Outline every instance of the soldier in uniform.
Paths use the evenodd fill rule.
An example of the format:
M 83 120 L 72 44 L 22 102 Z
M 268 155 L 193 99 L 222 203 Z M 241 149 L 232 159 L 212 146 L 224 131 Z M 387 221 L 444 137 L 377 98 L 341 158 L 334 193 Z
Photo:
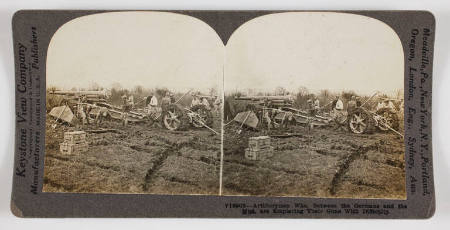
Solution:
M 176 102 L 174 93 L 170 93 L 170 97 L 169 95 L 170 99 L 171 104 L 172 104 Z
M 152 120 L 156 120 L 161 116 L 162 112 L 162 111 L 161 107 L 158 107 L 158 101 L 156 96 L 151 95 L 150 97 L 151 97 L 150 101 L 148 105 L 148 113 L 150 117 Z
M 337 101 L 339 97 L 340 96 L 336 96 L 336 98 L 332 101 L 331 106 L 331 112 L 334 112 L 334 107 L 335 109 Z
M 332 104 L 334 105 L 333 110 L 333 115 L 336 125 L 335 129 L 337 130 L 343 128 L 344 125 L 347 117 L 345 116 L 344 112 L 343 108 L 344 109 L 343 103 L 339 96 L 338 94 Z
M 314 104 L 314 108 L 316 111 L 317 113 L 320 108 L 320 102 L 318 98 L 319 97 L 315 97 Z
M 105 107 L 99 107 L 99 110 L 97 114 L 95 119 L 95 123 L 98 125 L 102 123 L 103 123 L 104 120 L 110 116 L 108 109 Z
M 89 122 L 87 110 L 88 108 L 84 104 L 86 100 L 85 96 L 81 96 L 78 101 L 77 106 L 77 116 L 81 121 L 83 125 L 88 124 L 89 124 Z M 90 113 L 90 108 L 89 111 Z
M 88 125 L 90 121 L 89 120 L 91 112 L 94 106 L 90 104 L 87 104 L 86 107 L 86 117 L 87 123 Z
M 311 99 L 312 106 L 311 104 L 312 108 L 311 111 L 311 115 L 315 116 L 319 111 L 320 107 L 320 102 L 318 98 L 319 97 L 314 96 L 313 99 L 312 101 Z
M 168 108 L 171 103 L 170 92 L 166 92 L 166 93 L 162 99 L 161 100 L 161 107 L 163 111 L 163 112 L 167 112 Z
M 204 105 L 207 110 L 210 110 L 210 105 L 206 97 L 202 97 L 201 100 L 201 104 Z
M 123 95 L 122 98 L 123 103 L 122 108 L 122 123 L 125 127 L 128 123 L 128 114 L 131 109 L 131 104 L 130 104 L 127 96 L 125 95 Z
M 224 101 L 223 109 L 224 113 L 224 119 L 225 121 L 229 121 L 229 120 L 233 119 L 234 109 L 233 111 L 229 101 L 231 100 L 229 99 L 227 99 L 225 100 Z
M 351 121 L 350 120 L 357 108 L 357 104 L 356 97 L 353 95 L 350 100 L 347 104 L 347 121 Z
M 376 109 L 377 111 L 383 109 L 388 109 L 393 112 L 395 112 L 395 107 L 393 103 L 390 99 L 381 99 L 378 103 Z
M 355 96 L 351 96 L 351 98 L 349 102 L 347 104 L 347 111 L 348 115 L 352 114 L 355 110 L 357 107 L 357 103 L 356 98 Z
M 272 122 L 271 115 L 272 111 L 269 109 L 263 109 L 263 119 L 266 123 L 267 127 L 267 130 L 270 131 L 272 126 Z
M 214 112 L 218 114 L 220 114 L 220 109 L 221 101 L 221 97 L 220 99 L 217 95 L 216 97 L 215 95 L 214 100 L 215 98 L 213 106 L 214 108 Z
M 388 99 L 386 99 L 385 102 L 386 108 L 388 108 L 391 112 L 395 113 L 396 112 L 395 105 L 394 105 L 392 100 Z
M 130 107 L 130 110 L 134 108 L 134 96 L 132 95 L 131 94 L 128 98 L 128 103 Z
M 314 103 L 312 99 L 311 98 L 307 100 L 307 104 L 309 113 L 310 115 L 314 115 Z
M 357 96 L 359 97 L 356 97 L 356 105 L 357 107 L 361 107 L 362 106 L 361 97 Z
M 164 117 L 164 116 L 167 112 L 171 103 L 170 92 L 166 92 L 165 96 L 161 99 L 161 103 L 160 107 L 161 105 L 162 115 L 160 116 Z M 161 122 L 163 122 L 163 119 L 161 119 Z
M 153 96 L 151 94 L 145 98 L 145 102 L 146 100 L 145 105 L 146 106 L 148 106 Z
M 191 104 L 191 108 L 200 104 L 201 104 L 201 102 L 198 96 L 199 95 L 194 94 L 193 97 Z
M 77 115 L 78 117 L 81 121 L 83 125 L 87 124 L 88 122 L 87 123 L 87 118 L 84 107 L 82 103 L 78 103 L 77 106 Z

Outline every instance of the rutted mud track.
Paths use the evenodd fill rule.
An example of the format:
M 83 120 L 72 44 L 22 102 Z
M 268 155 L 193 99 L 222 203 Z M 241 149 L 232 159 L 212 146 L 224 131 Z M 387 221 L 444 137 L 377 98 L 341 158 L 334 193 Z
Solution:
M 46 140 L 46 150 L 44 178 L 44 191 L 52 192 L 105 193 L 143 193 L 166 194 L 218 194 L 219 187 L 220 137 L 205 129 L 192 129 L 181 132 L 172 132 L 156 126 L 149 127 L 144 124 L 138 125 L 130 125 L 124 128 L 113 122 L 106 122 L 100 127 L 86 127 L 86 129 L 107 128 L 115 128 L 120 131 L 113 133 L 88 134 L 89 151 L 81 154 L 64 155 L 59 152 L 59 145 L 63 140 L 63 132 L 81 129 L 79 128 L 61 126 L 56 129 L 52 129 L 49 124 L 47 125 Z
M 274 156 L 265 160 L 251 161 L 244 158 L 244 150 L 246 146 L 248 137 L 266 134 L 246 130 L 238 138 L 235 132 L 236 126 L 225 129 L 224 154 L 224 194 L 233 195 L 282 196 L 325 197 L 377 198 L 406 199 L 403 140 L 390 133 L 376 133 L 372 135 L 358 135 L 343 131 L 336 131 L 328 129 L 317 129 L 310 131 L 301 127 L 291 127 L 290 132 L 304 134 L 297 137 L 281 138 L 272 138 L 272 145 L 275 149 Z
M 403 141 L 394 134 L 386 133 L 376 133 L 372 135 L 357 135 L 342 131 L 335 131 L 327 129 L 317 129 L 310 131 L 301 127 L 293 127 L 289 132 L 303 134 L 296 137 L 272 139 L 272 145 L 275 150 L 274 156 L 266 160 L 251 161 L 244 158 L 244 151 L 249 137 L 266 134 L 245 130 L 240 135 L 236 135 L 236 127 L 231 126 L 225 130 L 224 153 L 223 195 L 330 197 L 376 198 L 405 199 L 405 174 Z M 62 155 L 58 149 L 65 131 L 74 131 L 73 127 L 59 126 L 56 130 L 47 125 L 44 190 L 49 192 L 108 193 L 194 194 L 219 194 L 220 137 L 204 129 L 195 129 L 179 132 L 171 132 L 161 128 L 142 125 L 133 125 L 123 128 L 112 122 L 104 124 L 102 128 L 116 128 L 120 131 L 116 133 L 88 134 L 89 151 L 82 154 Z

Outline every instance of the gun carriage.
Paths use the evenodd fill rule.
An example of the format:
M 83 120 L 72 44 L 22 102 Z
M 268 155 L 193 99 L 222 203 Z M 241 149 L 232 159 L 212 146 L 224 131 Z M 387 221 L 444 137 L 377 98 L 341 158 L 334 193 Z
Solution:
M 296 124 L 301 124 L 311 126 L 321 126 L 328 125 L 332 119 L 329 117 L 316 111 L 308 110 L 310 111 L 298 109 L 293 107 L 294 101 L 290 96 L 248 96 L 244 97 L 235 97 L 234 100 L 241 101 L 246 101 L 248 102 L 245 109 L 247 111 L 238 113 L 235 117 L 234 120 L 249 127 L 256 129 L 263 128 L 269 129 L 272 128 L 286 127 L 289 123 Z

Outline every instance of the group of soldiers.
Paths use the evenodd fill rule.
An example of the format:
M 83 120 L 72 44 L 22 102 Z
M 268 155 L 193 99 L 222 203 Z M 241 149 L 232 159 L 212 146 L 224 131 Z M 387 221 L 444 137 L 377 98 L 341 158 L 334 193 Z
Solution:
M 216 113 L 220 113 L 220 107 L 222 102 L 220 98 L 217 95 L 212 97 L 213 101 L 212 105 L 211 105 L 206 96 L 202 96 L 198 94 L 195 94 L 191 96 L 193 97 L 190 107 L 192 108 L 195 106 L 201 105 L 205 107 L 207 110 L 211 110 Z
M 91 113 L 94 108 L 97 108 L 98 111 L 96 112 L 94 120 L 94 124 L 99 124 L 103 122 L 106 118 L 110 116 L 109 111 L 107 108 L 101 106 L 97 106 L 94 102 L 94 104 L 87 103 L 87 100 L 85 96 L 83 96 L 78 99 L 78 102 L 76 106 L 76 115 L 79 119 L 83 125 L 89 125 L 90 121 Z
M 330 113 L 332 117 L 335 122 L 336 126 L 335 128 L 338 129 L 344 128 L 345 129 L 346 122 L 349 121 L 352 115 L 357 109 L 359 107 L 363 104 L 362 103 L 359 97 L 353 95 L 347 103 L 346 110 L 344 110 L 344 104 L 339 95 L 337 95 L 331 104 L 331 111 Z
M 360 97 L 353 95 L 351 97 L 344 109 L 344 104 L 339 95 L 337 95 L 331 104 L 331 111 L 330 113 L 337 126 L 336 125 L 337 130 L 346 126 L 347 122 L 349 122 L 353 115 L 363 104 Z M 393 113 L 397 113 L 396 107 L 394 104 L 392 99 L 386 98 L 379 98 L 376 106 L 374 111 L 379 111 L 383 109 L 387 109 Z M 398 112 L 402 112 L 403 106 L 403 99 L 399 107 L 400 111 Z
M 345 105 L 340 95 L 336 95 L 334 99 L 326 105 L 322 106 L 318 97 L 314 95 L 307 102 L 307 107 L 308 111 L 311 116 L 321 115 L 324 110 L 328 111 L 338 128 L 345 127 L 347 123 L 358 108 L 363 105 L 359 96 L 352 95 Z M 88 103 L 85 96 L 79 98 L 76 108 L 76 115 L 83 125 L 92 123 L 89 118 L 94 118 L 93 124 L 100 124 L 111 115 L 107 107 L 98 106 L 94 103 L 92 104 Z M 167 112 L 170 105 L 176 103 L 175 96 L 172 92 L 167 91 L 160 100 L 156 95 L 152 94 L 144 98 L 145 104 L 145 111 L 152 120 L 155 121 L 161 118 L 164 113 Z M 220 113 L 220 107 L 222 102 L 220 97 L 215 96 L 208 100 L 209 97 L 201 95 L 198 93 L 191 93 L 192 99 L 190 103 L 190 109 L 200 105 L 213 112 Z M 135 108 L 136 104 L 132 95 L 128 96 L 124 94 L 122 97 L 121 116 L 123 125 L 127 125 L 131 111 Z M 396 107 L 391 99 L 384 98 L 379 98 L 376 107 L 376 111 L 387 108 L 391 111 L 396 111 Z M 293 121 L 293 116 L 290 116 L 288 112 L 283 117 L 283 124 L 287 125 L 289 121 Z M 265 120 L 274 120 L 272 115 L 273 111 L 268 109 L 264 115 Z M 400 110 L 403 110 L 403 104 L 400 104 Z M 94 109 L 95 114 L 91 114 Z
M 162 117 L 162 116 L 168 109 L 170 105 L 176 103 L 174 92 L 167 91 L 160 100 L 156 95 L 152 94 L 146 97 L 142 101 L 135 103 L 133 95 L 122 94 L 121 99 L 121 107 L 116 109 L 121 112 L 122 125 L 126 126 L 130 119 L 130 115 L 137 105 L 144 101 L 145 103 L 144 110 L 151 119 L 155 121 Z M 74 108 L 75 115 L 80 121 L 82 125 L 98 124 L 102 123 L 111 116 L 110 111 L 107 107 L 97 105 L 96 103 L 88 103 L 86 96 L 80 96 Z M 199 105 L 203 106 L 208 110 L 210 110 L 219 114 L 220 112 L 220 107 L 222 102 L 220 97 L 214 96 L 209 100 L 210 97 L 202 95 L 198 93 L 191 93 L 192 100 L 189 106 L 192 108 Z
M 329 103 L 322 107 L 320 106 L 320 102 L 317 96 L 313 96 L 307 100 L 308 110 L 310 115 L 314 116 L 325 110 L 329 111 L 330 116 L 336 125 L 336 129 L 345 128 L 347 124 L 350 120 L 355 112 L 363 105 L 363 103 L 360 96 L 352 95 L 345 105 L 340 95 L 336 95 L 334 99 Z M 399 111 L 397 111 L 392 99 L 386 98 L 378 98 L 377 104 L 375 110 L 375 111 L 379 111 L 383 109 L 387 109 L 391 112 L 395 113 L 398 112 L 402 113 L 403 107 L 403 99 L 401 102 Z
M 157 120 L 162 114 L 164 110 L 164 112 L 168 110 L 169 105 L 176 102 L 175 99 L 174 94 L 168 91 L 165 94 L 162 98 L 160 103 L 158 102 L 158 98 L 154 95 L 149 95 L 146 99 L 146 104 L 147 112 L 151 119 L 153 120 Z
M 343 112 L 344 110 L 344 104 L 339 95 L 337 95 L 331 102 L 322 107 L 320 106 L 320 102 L 318 97 L 317 96 L 313 96 L 312 98 L 307 100 L 308 108 L 309 111 L 311 115 L 315 115 L 319 112 L 324 108 L 330 105 L 331 109 L 331 112 L 335 114 L 339 114 Z M 354 94 L 348 102 L 346 107 L 348 113 L 352 113 L 357 107 L 361 106 L 361 102 L 360 97 L 354 96 Z
M 155 121 L 162 117 L 163 114 L 167 112 L 171 104 L 177 103 L 174 93 L 167 91 L 164 95 L 159 101 L 157 96 L 153 94 L 150 95 L 145 98 L 145 109 L 151 120 Z M 221 101 L 218 96 L 214 96 L 214 102 L 211 107 L 211 105 L 206 96 L 203 96 L 197 93 L 191 94 L 192 98 L 190 105 L 191 109 L 192 108 L 199 105 L 203 105 L 207 110 L 212 110 L 216 112 L 220 112 L 220 107 Z M 125 126 L 127 122 L 126 122 L 130 109 L 133 108 L 132 100 L 125 96 L 125 100 L 123 102 L 123 117 Z

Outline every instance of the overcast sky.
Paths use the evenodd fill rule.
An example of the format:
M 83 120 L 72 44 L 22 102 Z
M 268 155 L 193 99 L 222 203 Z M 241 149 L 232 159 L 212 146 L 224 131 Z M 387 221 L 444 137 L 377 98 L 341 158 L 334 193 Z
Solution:
M 371 94 L 375 91 L 390 92 L 403 88 L 403 53 L 401 44 L 395 32 L 385 24 L 375 19 L 357 15 L 338 13 L 284 13 L 262 16 L 245 23 L 230 37 L 226 49 L 214 30 L 205 23 L 192 17 L 172 13 L 152 12 L 119 12 L 90 15 L 74 19 L 60 28 L 51 40 L 47 60 L 47 85 L 69 89 L 74 87 L 86 88 L 95 83 L 107 88 L 118 83 L 125 88 L 131 88 L 140 85 L 146 88 L 163 87 L 178 91 L 185 91 L 191 88 L 208 92 L 208 88 L 220 86 L 225 75 L 225 89 L 231 91 L 251 88 L 270 91 L 279 86 L 294 92 L 301 87 L 305 87 L 314 92 L 323 89 L 334 91 L 351 90 L 364 94 Z
M 47 67 L 47 85 L 69 89 L 73 87 L 82 88 L 88 87 L 94 82 L 109 89 L 114 83 L 118 83 L 125 88 L 131 88 L 137 85 L 141 85 L 147 88 L 164 87 L 175 90 L 182 91 L 192 88 L 203 90 L 222 84 L 224 50 L 222 42 L 214 30 L 205 23 L 192 17 L 177 14 L 157 12 L 122 12 L 118 13 L 108 13 L 86 16 L 72 20 L 60 28 L 52 38 L 48 52 Z
M 233 34 L 227 44 L 226 52 L 225 83 L 225 90 L 230 91 L 249 88 L 264 90 L 272 90 L 279 85 L 295 92 L 302 85 L 314 92 L 324 88 L 332 91 L 351 90 L 364 94 L 370 94 L 377 90 L 389 93 L 398 89 L 403 89 L 403 75 L 404 67 L 402 46 L 399 39 L 393 30 L 385 24 L 375 19 L 357 15 L 337 13 L 283 13 L 259 17 L 244 24 Z

